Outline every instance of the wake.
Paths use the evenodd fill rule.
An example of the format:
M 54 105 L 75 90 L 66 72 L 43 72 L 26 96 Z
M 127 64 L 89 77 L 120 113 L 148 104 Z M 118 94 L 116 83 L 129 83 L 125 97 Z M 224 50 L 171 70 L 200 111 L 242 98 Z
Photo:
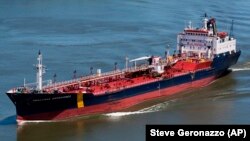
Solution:
M 235 72 L 238 71 L 249 71 L 250 69 L 250 68 L 231 68 L 231 70 Z
M 156 112 L 166 108 L 169 104 L 169 102 L 165 102 L 163 103 L 159 103 L 161 104 L 154 105 L 150 107 L 145 108 L 137 111 L 125 112 L 116 112 L 112 113 L 104 114 L 105 116 L 114 117 L 119 117 L 131 115 L 142 114 Z

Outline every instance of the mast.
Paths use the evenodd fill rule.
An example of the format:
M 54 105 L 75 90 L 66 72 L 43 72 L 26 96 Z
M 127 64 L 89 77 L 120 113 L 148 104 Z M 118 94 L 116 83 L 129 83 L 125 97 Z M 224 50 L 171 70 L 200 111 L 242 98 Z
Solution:
M 234 21 L 233 19 L 231 25 L 230 30 L 229 39 L 230 39 L 234 36 L 233 33 L 233 29 Z
M 205 13 L 203 21 L 203 27 L 206 31 L 208 28 L 207 24 L 208 22 L 207 14 Z
M 40 51 L 40 49 L 38 55 L 37 61 L 38 59 L 38 64 L 36 65 L 37 71 L 37 91 L 40 91 L 38 92 L 42 91 L 42 79 L 44 71 L 42 63 L 42 55 Z
M 129 59 L 126 55 L 125 60 L 125 68 L 127 72 L 128 69 L 128 63 Z
M 169 45 L 167 45 L 165 52 L 165 58 L 168 58 L 170 53 L 169 52 Z

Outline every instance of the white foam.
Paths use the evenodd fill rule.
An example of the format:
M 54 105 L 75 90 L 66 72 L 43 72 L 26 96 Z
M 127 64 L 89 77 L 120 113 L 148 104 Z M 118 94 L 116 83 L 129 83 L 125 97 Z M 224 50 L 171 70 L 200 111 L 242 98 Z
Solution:
M 18 125 L 20 126 L 30 123 L 36 123 L 49 122 L 55 122 L 57 121 L 49 120 L 16 120 Z
M 159 111 L 162 109 L 166 108 L 166 107 L 168 104 L 168 102 L 163 102 L 165 103 L 159 103 L 161 104 L 154 105 L 150 107 L 145 108 L 137 111 L 121 112 L 116 112 L 105 114 L 104 114 L 105 116 L 114 117 L 118 117 L 132 115 L 141 114 L 154 112 Z
M 117 112 L 105 114 L 106 116 L 117 117 L 130 115 L 139 114 L 145 113 L 146 112 L 135 111 L 133 112 Z
M 249 71 L 250 69 L 250 68 L 231 68 L 232 71 Z

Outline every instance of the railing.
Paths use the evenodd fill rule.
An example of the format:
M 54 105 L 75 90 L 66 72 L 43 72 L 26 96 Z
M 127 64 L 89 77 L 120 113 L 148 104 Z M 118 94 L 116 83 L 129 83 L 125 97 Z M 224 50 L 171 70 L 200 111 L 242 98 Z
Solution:
M 159 81 L 159 79 L 155 79 L 151 80 L 143 82 L 130 85 L 123 87 L 116 88 L 111 90 L 105 90 L 97 92 L 94 92 L 94 95 L 105 94 L 106 93 L 110 93 L 118 91 L 123 90 L 127 88 L 130 88 L 143 85 L 146 84 L 148 84 L 154 82 Z
M 36 81 L 35 83 L 27 83 L 22 86 L 17 87 L 13 88 L 12 89 L 7 92 L 9 93 L 24 93 L 29 91 L 29 92 L 36 90 L 37 85 Z M 52 80 L 44 80 L 46 81 L 42 81 L 43 86 L 48 86 L 52 84 Z M 26 91 L 27 89 L 28 91 Z
M 117 70 L 104 73 L 97 75 L 99 74 L 95 74 L 87 76 L 81 77 L 79 78 L 66 81 L 59 82 L 52 84 L 52 83 L 48 85 L 43 86 L 43 89 L 56 88 L 70 84 L 78 83 L 86 81 L 90 81 L 107 77 L 119 75 L 123 74 L 127 72 L 134 72 L 149 69 L 154 67 L 153 65 L 149 65 L 145 64 L 143 65 L 134 67 L 126 68 L 125 68 L 121 70 Z M 161 61 L 160 65 L 166 66 L 171 64 L 172 63 L 165 60 L 164 60 L 162 61 Z
M 37 84 L 37 82 L 33 83 L 30 83 L 24 84 L 24 87 L 33 88 L 33 89 L 36 88 Z M 52 84 L 52 80 L 46 80 L 42 82 L 43 87 L 44 86 L 47 86 Z
M 149 65 L 141 65 L 143 66 L 132 67 L 126 69 L 125 67 L 125 69 L 112 71 L 100 74 L 101 75 L 95 74 L 91 75 L 82 77 L 79 78 L 66 81 L 59 82 L 52 84 L 52 83 L 48 85 L 43 86 L 43 89 L 54 88 L 59 87 L 63 85 L 63 86 L 68 84 L 72 84 L 86 81 L 89 81 L 102 78 L 113 76 L 124 74 L 126 72 L 134 72 L 147 69 L 153 67 Z
M 78 78 L 66 81 L 59 82 L 45 86 L 42 88 L 44 89 L 52 87 L 54 88 L 55 87 L 59 87 L 63 85 L 72 84 L 81 82 L 93 80 L 108 77 L 106 76 L 119 75 L 123 73 L 124 73 L 124 72 L 120 70 L 115 70 L 117 71 L 112 71 L 104 73 L 100 74 L 102 75 L 95 74 L 91 75 Z
M 93 81 L 93 80 L 105 78 L 114 76 L 121 75 L 126 73 L 139 71 L 144 70 L 155 67 L 156 66 L 152 65 L 142 64 L 144 65 L 133 67 L 125 68 L 121 70 L 116 70 L 99 74 L 93 74 L 88 76 L 84 76 L 74 79 L 60 82 L 52 83 L 52 81 L 50 80 L 43 81 L 43 89 L 59 88 L 64 86 L 67 85 L 75 84 L 89 81 Z M 171 61 L 167 60 L 161 60 L 159 64 L 159 65 L 163 66 L 167 66 L 171 65 L 175 63 L 179 60 L 183 60 L 188 58 L 186 57 L 174 57 Z M 38 83 L 27 83 L 29 84 L 24 84 L 24 86 L 19 87 L 12 89 L 10 90 L 14 92 L 18 89 L 28 88 L 30 90 L 36 90 L 37 84 Z M 177 76 L 183 75 L 186 73 L 181 73 L 183 74 L 174 75 Z M 132 88 L 135 85 L 131 85 Z M 141 85 L 139 84 L 134 84 L 137 85 Z
M 60 82 L 52 83 L 52 81 L 50 80 L 43 81 L 43 89 L 57 88 L 63 86 L 67 85 L 72 84 L 83 82 L 90 81 L 107 77 L 115 76 L 123 74 L 127 72 L 134 72 L 149 69 L 154 67 L 153 65 L 149 65 L 145 64 L 143 65 L 134 67 L 126 68 L 125 68 L 121 70 L 116 70 L 99 74 L 94 74 L 87 76 L 85 76 L 70 80 Z M 31 90 L 35 90 L 37 85 L 37 83 L 28 83 L 30 84 L 25 84 L 25 87 L 30 89 Z M 167 60 L 162 60 L 160 63 L 160 65 L 167 66 L 171 64 L 171 62 L 165 61 Z M 172 63 L 175 62 L 175 60 L 174 59 Z

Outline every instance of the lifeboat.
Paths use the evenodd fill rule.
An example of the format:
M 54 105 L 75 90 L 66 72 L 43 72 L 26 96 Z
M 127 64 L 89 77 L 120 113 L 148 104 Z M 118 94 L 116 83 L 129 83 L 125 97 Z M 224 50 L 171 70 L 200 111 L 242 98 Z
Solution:
M 218 32 L 217 34 L 220 38 L 224 38 L 229 34 L 226 32 Z

